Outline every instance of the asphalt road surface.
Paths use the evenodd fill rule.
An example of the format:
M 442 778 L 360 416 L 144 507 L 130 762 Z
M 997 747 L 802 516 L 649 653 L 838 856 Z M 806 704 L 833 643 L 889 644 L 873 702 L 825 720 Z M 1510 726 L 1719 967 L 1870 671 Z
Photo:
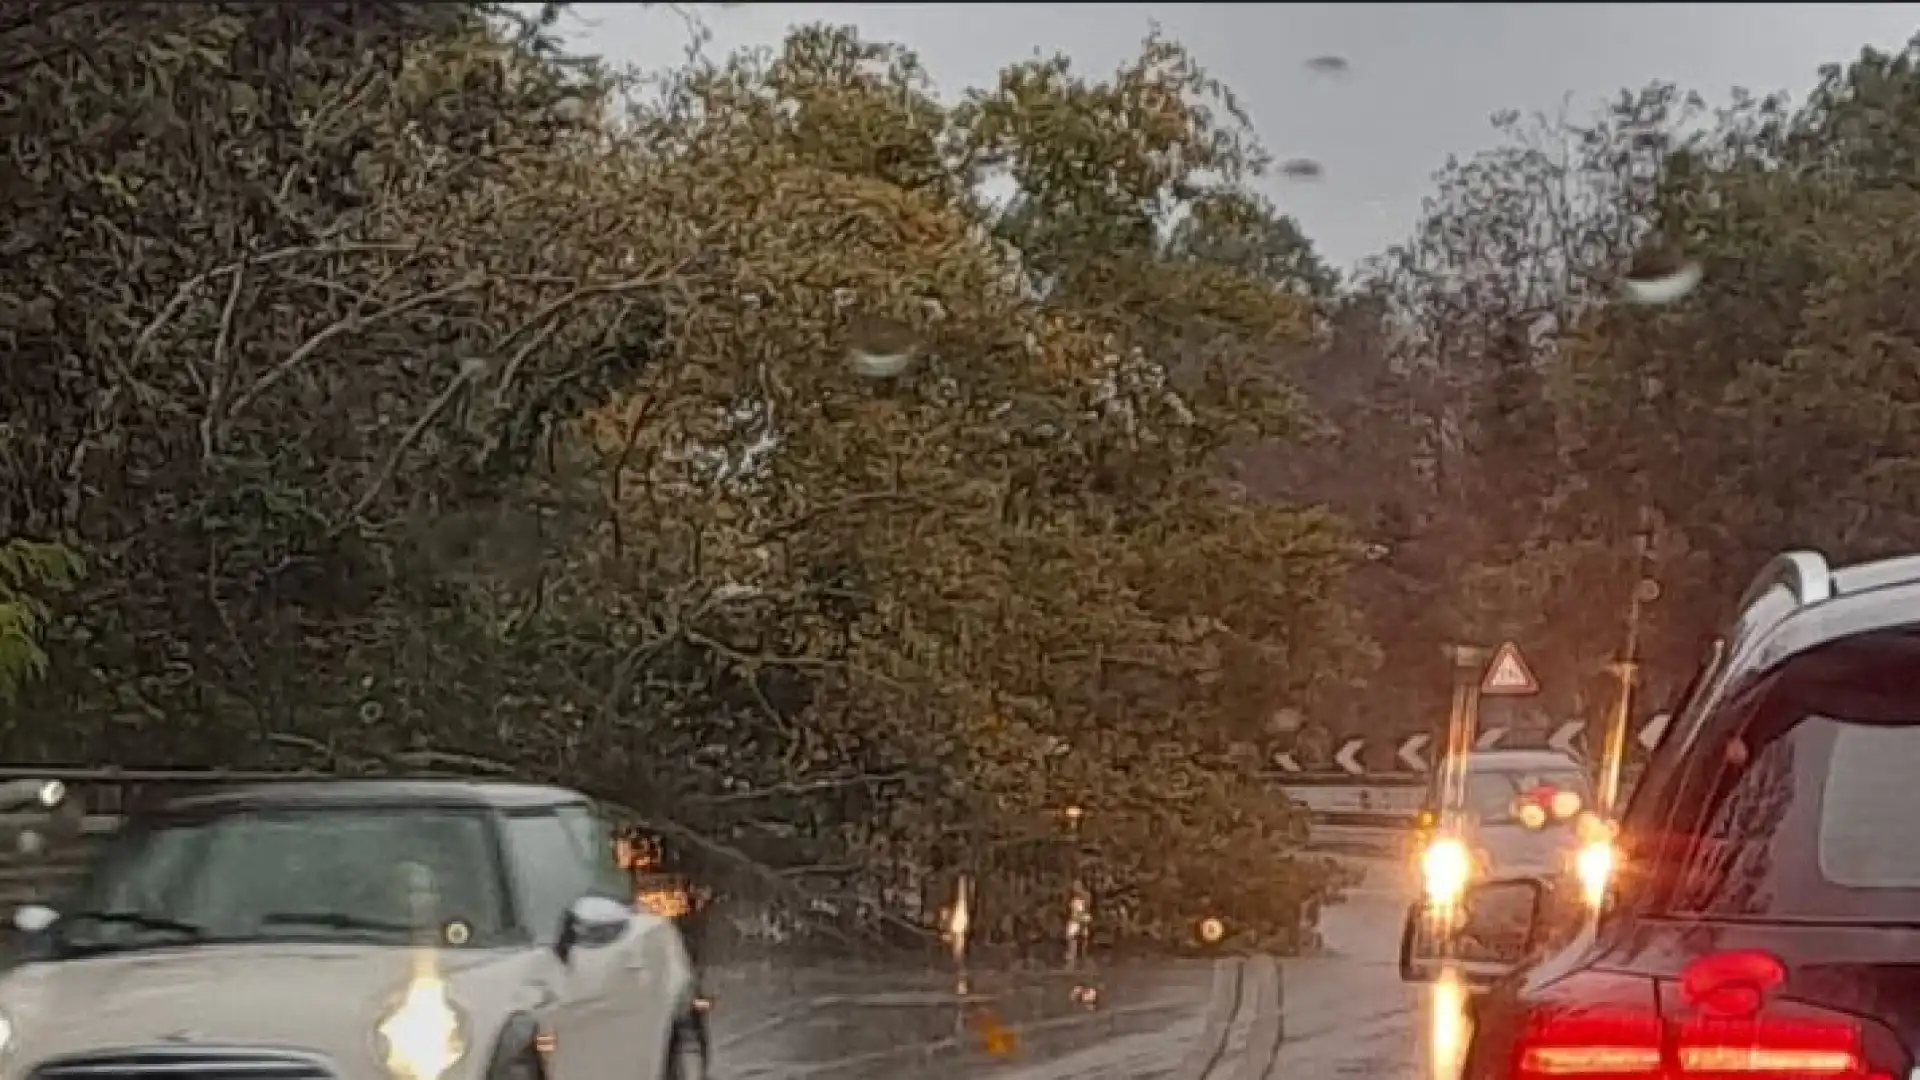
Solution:
M 1396 868 L 1384 862 L 1368 865 L 1368 881 L 1322 917 L 1325 955 L 1276 961 L 1263 956 L 1104 970 L 1092 978 L 1065 972 L 977 974 L 962 997 L 949 974 L 837 970 L 728 970 L 715 978 L 715 1080 L 936 1080 L 1418 1080 L 1430 1074 L 1425 1051 L 1432 1005 L 1424 990 L 1399 982 L 1394 957 L 1407 888 Z M 1096 988 L 1099 1003 L 1088 1006 L 1084 986 Z

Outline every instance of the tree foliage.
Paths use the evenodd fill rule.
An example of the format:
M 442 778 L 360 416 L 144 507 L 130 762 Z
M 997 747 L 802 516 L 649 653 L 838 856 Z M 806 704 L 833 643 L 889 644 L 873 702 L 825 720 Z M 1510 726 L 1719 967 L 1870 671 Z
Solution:
M 1736 91 L 1722 110 L 1669 84 L 1623 94 L 1592 121 L 1501 116 L 1497 148 L 1443 170 L 1417 235 L 1374 265 L 1358 297 L 1378 311 L 1355 314 L 1409 406 L 1390 429 L 1421 446 L 1409 472 L 1404 457 L 1379 463 L 1411 481 L 1416 528 L 1401 546 L 1443 553 L 1428 564 L 1443 573 L 1441 635 L 1466 640 L 1520 639 L 1541 671 L 1553 708 L 1596 720 L 1614 691 L 1603 666 L 1623 648 L 1628 598 L 1639 573 L 1634 534 L 1653 524 L 1647 567 L 1663 591 L 1647 611 L 1640 644 L 1655 707 L 1684 681 L 1732 599 L 1766 557 L 1787 546 L 1814 545 L 1842 560 L 1911 549 L 1920 533 L 1912 492 L 1914 351 L 1913 133 L 1916 46 L 1825 67 L 1804 105 Z M 1702 284 L 1676 303 L 1652 308 L 1623 301 L 1624 278 L 1689 260 L 1700 267 Z M 1367 597 L 1371 626 L 1401 625 L 1435 598 L 1405 588 Z
M 1138 941 L 1183 938 L 1202 913 L 1284 944 L 1331 879 L 1298 855 L 1299 822 L 1258 779 L 1264 726 L 1274 709 L 1320 701 L 1369 663 L 1342 584 L 1355 544 L 1340 519 L 1226 483 L 1224 455 L 1318 430 L 1277 350 L 1302 343 L 1331 280 L 1292 225 L 1249 192 L 1265 162 L 1231 100 L 1176 43 L 1157 38 L 1105 80 L 1050 59 L 1017 65 L 955 107 L 936 101 L 911 53 L 840 27 L 802 27 L 773 52 L 692 61 L 639 95 L 626 79 L 557 53 L 540 18 L 516 27 L 483 5 L 70 5 L 25 8 L 0 25 L 16 228 L 0 278 L 0 327 L 13 357 L 0 384 L 0 537 L 9 537 L 0 626 L 2 686 L 41 673 L 8 708 L 7 752 L 19 757 L 179 763 L 490 768 L 561 779 L 619 798 L 768 896 L 862 907 L 867 923 L 917 920 L 943 872 L 981 875 L 990 937 L 1056 934 L 1071 868 L 1060 811 L 1082 806 L 1111 934 Z M 847 357 L 882 340 L 913 358 L 898 376 L 861 378 Z M 1005 170 L 1019 191 L 1008 209 L 975 194 L 988 170 Z

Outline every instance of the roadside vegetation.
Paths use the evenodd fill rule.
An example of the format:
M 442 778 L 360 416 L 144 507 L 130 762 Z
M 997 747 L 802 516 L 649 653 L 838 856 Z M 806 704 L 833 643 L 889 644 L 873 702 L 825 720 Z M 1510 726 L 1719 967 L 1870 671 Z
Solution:
M 1438 641 L 1529 634 L 1550 687 L 1585 688 L 1616 642 L 1631 507 L 1659 509 L 1656 679 L 1672 678 L 1719 597 L 1766 551 L 1792 540 L 1863 553 L 1910 542 L 1914 326 L 1906 316 L 1918 95 L 1908 52 L 1834 69 L 1806 107 L 1748 99 L 1710 123 L 1673 87 L 1630 94 L 1596 124 L 1503 122 L 1500 148 L 1449 168 L 1418 235 L 1344 287 L 1267 197 L 1269 161 L 1236 103 L 1179 44 L 1155 36 L 1113 73 L 1029 60 L 967 94 L 936 97 L 912 53 L 835 26 L 798 29 L 778 50 L 627 74 L 563 55 L 550 17 L 521 23 L 485 5 L 42 3 L 0 14 L 9 228 L 0 245 L 0 747 L 9 761 L 498 772 L 562 780 L 627 806 L 697 858 L 726 894 L 820 915 L 835 934 L 920 939 L 960 873 L 981 881 L 973 932 L 1004 945 L 1058 938 L 1069 876 L 1088 872 L 1108 940 L 1185 945 L 1201 916 L 1222 916 L 1240 944 L 1289 949 L 1336 877 L 1300 848 L 1305 824 L 1259 775 L 1294 729 L 1418 730 L 1445 689 Z M 1620 274 L 1671 247 L 1704 265 L 1704 285 L 1657 311 L 1614 304 Z

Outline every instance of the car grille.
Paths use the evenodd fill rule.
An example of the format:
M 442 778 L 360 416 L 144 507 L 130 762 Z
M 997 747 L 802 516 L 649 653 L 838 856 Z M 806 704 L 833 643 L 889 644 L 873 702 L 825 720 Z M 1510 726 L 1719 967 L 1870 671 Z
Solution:
M 32 1080 L 147 1080 L 154 1077 L 175 1080 L 334 1080 L 334 1073 L 324 1060 L 308 1054 L 244 1048 L 164 1047 L 130 1049 L 70 1055 L 39 1064 L 31 1073 Z

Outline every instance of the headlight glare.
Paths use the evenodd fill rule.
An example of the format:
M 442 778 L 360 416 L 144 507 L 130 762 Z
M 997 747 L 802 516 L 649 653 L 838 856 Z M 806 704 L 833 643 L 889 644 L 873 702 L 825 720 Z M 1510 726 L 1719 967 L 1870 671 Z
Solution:
M 1583 845 L 1575 855 L 1575 868 L 1581 887 L 1584 900 L 1593 909 L 1599 909 L 1604 902 L 1614 867 L 1615 853 L 1611 839 L 1602 838 L 1593 840 Z
M 465 1052 L 465 1039 L 460 1018 L 448 998 L 444 982 L 436 976 L 417 975 L 408 985 L 400 1001 L 378 1026 L 377 1031 L 387 1068 L 395 1080 L 443 1080 Z
M 1472 873 L 1472 857 L 1465 845 L 1457 838 L 1443 837 L 1434 840 L 1423 852 L 1421 862 L 1422 877 L 1427 899 L 1435 905 L 1450 904 L 1458 900 L 1466 888 Z

